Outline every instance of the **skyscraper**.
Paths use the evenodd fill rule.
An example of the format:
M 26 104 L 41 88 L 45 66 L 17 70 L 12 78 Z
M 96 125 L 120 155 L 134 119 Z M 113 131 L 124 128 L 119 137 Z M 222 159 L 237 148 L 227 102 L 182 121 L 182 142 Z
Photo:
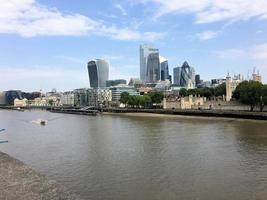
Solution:
M 159 56 L 160 62 L 160 80 L 164 81 L 165 80 L 169 80 L 170 77 L 169 76 L 168 60 L 165 58 L 161 56 Z
M 176 85 L 180 85 L 181 73 L 181 67 L 176 67 L 174 68 L 173 69 L 173 83 Z
M 151 69 L 156 69 L 160 68 L 159 59 L 159 50 L 156 48 L 155 48 L 152 46 L 146 44 L 140 46 L 140 79 L 145 82 L 149 82 L 151 81 Z M 152 66 L 154 62 L 158 66 Z M 155 73 L 152 77 L 156 76 L 157 77 L 158 77 Z M 148 70 L 148 65 L 150 66 L 150 70 Z M 157 73 L 160 73 L 160 69 L 159 69 Z M 156 72 L 158 70 L 152 70 L 152 71 Z M 151 57 L 150 54 L 153 54 Z M 158 54 L 158 58 L 156 58 L 157 56 Z M 150 59 L 149 57 L 150 55 Z M 157 60 L 159 61 L 156 61 Z
M 176 84 L 183 87 L 186 87 L 189 81 L 192 81 L 193 86 L 195 86 L 195 71 L 193 67 L 189 66 L 189 64 L 185 61 L 182 66 L 183 67 L 178 67 L 174 68 L 173 74 L 174 76 L 174 84 Z
M 195 84 L 198 85 L 200 84 L 200 75 L 198 73 L 195 77 Z
M 156 81 L 160 80 L 160 67 L 159 54 L 158 52 L 156 53 L 150 53 L 147 60 L 147 69 L 146 78 L 146 82 L 151 83 L 158 82 Z
M 92 88 L 102 88 L 106 87 L 106 82 L 109 78 L 109 63 L 105 60 L 101 59 L 97 59 L 95 60 L 89 61 L 87 66 L 88 68 L 89 80 L 91 89 Z
M 189 78 L 192 82 L 193 86 L 195 86 L 195 71 L 193 67 L 189 66 L 189 64 L 185 61 L 182 66 L 181 69 L 181 74 L 180 85 L 182 86 L 186 86 L 189 80 Z

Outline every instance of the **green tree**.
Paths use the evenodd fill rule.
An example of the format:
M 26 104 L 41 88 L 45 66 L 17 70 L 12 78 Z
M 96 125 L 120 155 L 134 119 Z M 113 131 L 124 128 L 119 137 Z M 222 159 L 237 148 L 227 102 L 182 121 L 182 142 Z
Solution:
M 198 89 L 188 89 L 187 91 L 187 95 L 197 95 L 198 91 Z
M 187 90 L 185 88 L 181 88 L 179 92 L 179 95 L 184 97 L 187 96 Z
M 209 99 L 214 95 L 214 90 L 215 89 L 206 87 L 201 89 L 204 89 L 202 90 L 203 96 Z
M 260 111 L 262 112 L 264 108 L 267 104 L 267 85 L 263 85 L 261 88 L 260 97 L 260 104 L 259 102 L 260 106 Z
M 216 87 L 215 86 L 214 93 L 214 94 L 216 97 L 226 95 L 226 83 L 223 83 L 221 84 Z
M 127 104 L 129 100 L 130 96 L 128 92 L 122 92 L 121 95 L 120 99 L 120 103 Z
M 51 99 L 49 99 L 48 103 L 51 107 L 53 105 L 54 101 Z
M 164 97 L 163 93 L 161 92 L 153 92 L 149 93 L 149 95 L 152 101 L 152 103 L 158 104 L 161 103 Z
M 253 111 L 255 107 L 256 106 L 262 104 L 261 102 L 263 101 L 262 93 L 262 89 L 263 85 L 259 82 L 253 81 L 244 81 L 238 85 L 234 93 L 234 98 L 238 99 L 240 102 L 246 104 L 250 106 L 250 110 Z

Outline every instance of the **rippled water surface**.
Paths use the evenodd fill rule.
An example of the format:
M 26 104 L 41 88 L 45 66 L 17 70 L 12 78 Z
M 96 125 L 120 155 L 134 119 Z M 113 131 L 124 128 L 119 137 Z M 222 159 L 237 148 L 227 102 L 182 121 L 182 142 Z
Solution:
M 244 120 L 197 118 L 165 117 L 118 116 L 106 115 L 94 117 L 88 116 L 57 114 L 44 111 L 30 111 L 20 112 L 16 111 L 0 110 L 0 128 L 6 128 L 5 134 L 0 133 L 0 140 L 8 140 L 9 144 L 0 144 L 0 150 L 9 154 L 21 160 L 41 172 L 56 180 L 85 199 L 114 199 L 118 200 L 139 199 L 155 200 L 174 199 L 267 199 L 267 123 L 263 122 Z M 37 123 L 41 119 L 49 120 L 47 126 L 42 126 Z

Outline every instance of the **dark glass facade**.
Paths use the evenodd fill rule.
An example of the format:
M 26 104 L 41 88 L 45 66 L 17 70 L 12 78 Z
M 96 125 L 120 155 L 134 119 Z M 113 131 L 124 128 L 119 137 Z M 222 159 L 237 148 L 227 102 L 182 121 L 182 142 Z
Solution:
M 162 81 L 167 80 L 169 80 L 169 74 L 168 61 L 166 60 L 160 63 L 161 73 L 161 79 Z
M 121 84 L 125 84 L 126 86 L 127 82 L 127 81 L 123 79 L 118 79 L 116 80 L 110 80 L 106 81 L 106 87 L 116 86 Z
M 147 81 L 145 82 L 153 83 L 158 81 L 159 79 L 160 81 L 160 68 L 159 53 L 152 53 L 150 54 L 149 55 L 147 61 Z
M 106 87 L 106 81 L 108 80 L 109 74 L 109 65 L 107 61 L 99 59 L 95 60 L 88 62 L 88 70 L 90 86 L 92 88 L 102 88 Z
M 184 87 L 187 86 L 189 79 L 191 80 L 194 86 L 195 86 L 195 71 L 193 67 L 189 66 L 189 64 L 185 61 L 182 66 L 183 67 L 178 67 L 174 68 L 174 84 Z
M 23 99 L 23 96 L 21 91 L 19 90 L 10 90 L 5 92 L 6 104 L 9 105 L 14 105 L 14 100 L 17 99 L 21 99 L 19 100 Z

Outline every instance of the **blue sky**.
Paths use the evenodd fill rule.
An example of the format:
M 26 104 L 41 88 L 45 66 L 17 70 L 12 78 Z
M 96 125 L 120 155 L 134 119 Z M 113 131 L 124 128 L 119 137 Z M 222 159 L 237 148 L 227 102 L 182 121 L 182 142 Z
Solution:
M 109 60 L 111 66 L 110 71 L 110 79 L 121 78 L 139 77 L 139 45 L 145 43 L 152 44 L 160 49 L 160 54 L 168 59 L 171 75 L 173 67 L 180 66 L 186 60 L 195 67 L 196 73 L 200 74 L 202 79 L 206 80 L 224 77 L 228 71 L 232 74 L 242 73 L 245 77 L 256 67 L 263 76 L 263 81 L 267 83 L 267 0 L 261 0 L 194 0 L 94 0 L 8 0 L 0 0 L 0 90 L 19 89 L 26 91 L 49 91 L 53 88 L 64 91 L 89 86 L 86 64 L 88 60 L 96 58 L 105 58 Z

